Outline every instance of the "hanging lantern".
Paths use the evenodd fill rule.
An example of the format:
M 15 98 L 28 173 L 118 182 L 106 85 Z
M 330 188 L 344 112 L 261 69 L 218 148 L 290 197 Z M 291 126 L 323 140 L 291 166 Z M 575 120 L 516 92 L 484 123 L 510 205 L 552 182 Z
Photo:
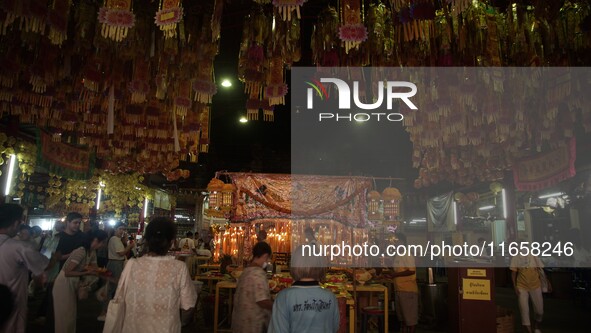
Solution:
M 284 21 L 291 21 L 292 13 L 295 9 L 298 20 L 301 19 L 300 8 L 307 0 L 273 0 L 273 4 L 278 10 L 281 16 Z
M 233 184 L 224 184 L 222 188 L 221 194 L 222 194 L 221 204 L 221 208 L 224 213 L 227 214 L 232 210 L 234 202 L 234 192 L 236 188 Z
M 192 88 L 195 93 L 194 100 L 199 102 L 203 104 L 208 104 L 212 102 L 213 95 L 217 94 L 217 87 L 214 80 L 213 69 L 213 63 L 211 62 L 204 61 L 199 64 L 199 69 L 197 77 L 192 84 Z
M 283 69 L 283 60 L 281 56 L 276 56 L 269 61 L 269 76 L 266 88 L 265 89 L 265 98 L 269 100 L 269 105 L 285 104 L 285 95 L 287 94 L 288 88 L 287 84 L 284 82 Z
M 402 196 L 398 189 L 389 187 L 384 190 L 382 194 L 383 204 L 383 215 L 385 220 L 390 221 L 395 221 L 400 215 L 400 203 Z
M 382 217 L 379 210 L 381 197 L 380 193 L 374 190 L 368 193 L 368 201 L 369 199 L 368 208 L 368 219 L 373 220 L 380 220 Z
M 177 33 L 176 29 L 178 23 L 182 20 L 183 14 L 183 9 L 180 3 L 180 0 L 163 0 L 161 3 L 160 10 L 156 13 L 155 20 L 155 24 L 164 32 L 165 38 L 171 38 L 175 37 Z
M 257 99 L 248 99 L 246 103 L 247 115 L 247 119 L 250 120 L 258 120 L 259 118 L 259 110 L 262 102 Z
M 150 89 L 149 84 L 149 63 L 143 59 L 139 58 L 139 59 L 134 60 L 134 64 L 133 77 L 132 81 L 128 83 L 128 89 L 131 93 L 131 104 L 140 104 L 146 102 L 148 93 Z
M 224 215 L 221 213 L 222 199 L 222 192 L 224 184 L 220 179 L 214 178 L 209 183 L 207 187 L 209 194 L 209 207 L 207 211 L 207 215 L 215 217 L 221 217 Z
M 367 39 L 368 35 L 367 29 L 363 24 L 361 20 L 361 4 L 360 0 L 343 0 L 342 11 L 341 15 L 343 24 L 339 29 L 339 37 L 344 44 L 347 55 L 351 49 L 358 49 L 361 43 Z
M 107 0 L 104 7 L 100 8 L 98 16 L 99 23 L 102 24 L 101 34 L 104 38 L 108 38 L 113 40 L 119 42 L 126 38 L 129 30 L 135 25 L 135 16 L 131 10 L 132 4 L 132 0 Z
M 269 105 L 269 102 L 266 100 L 262 101 L 261 100 L 261 105 L 263 112 L 263 117 L 264 121 L 274 121 L 274 107 L 273 105 Z
M 188 80 L 183 80 L 179 82 L 176 94 L 177 95 L 174 100 L 174 111 L 182 120 L 186 117 L 188 112 L 191 107 L 191 101 L 190 97 L 191 89 L 191 82 Z
M 57 45 L 61 45 L 67 38 L 67 32 L 69 12 L 71 7 L 71 3 L 70 0 L 55 0 L 53 4 L 53 8 L 50 12 L 48 18 L 49 28 L 49 38 L 52 44 Z

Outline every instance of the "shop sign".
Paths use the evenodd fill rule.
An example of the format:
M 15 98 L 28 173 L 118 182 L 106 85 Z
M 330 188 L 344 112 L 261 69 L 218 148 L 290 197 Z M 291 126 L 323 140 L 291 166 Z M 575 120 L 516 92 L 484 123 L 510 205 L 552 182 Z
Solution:
M 486 270 L 484 269 L 467 269 L 467 276 L 470 277 L 486 277 Z
M 490 280 L 486 279 L 463 279 L 463 300 L 478 300 L 491 301 L 491 291 Z

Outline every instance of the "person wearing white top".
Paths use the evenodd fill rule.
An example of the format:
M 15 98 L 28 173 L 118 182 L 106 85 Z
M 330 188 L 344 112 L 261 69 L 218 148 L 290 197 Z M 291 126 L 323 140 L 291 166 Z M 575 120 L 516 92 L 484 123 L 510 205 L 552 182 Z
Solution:
M 179 243 L 179 247 L 181 251 L 192 252 L 194 253 L 196 248 L 195 249 L 195 244 L 193 238 L 192 240 L 193 234 L 190 230 L 186 234 L 186 238 L 181 239 Z
M 0 332 L 23 333 L 26 331 L 27 308 L 27 289 L 29 274 L 30 271 L 34 276 L 43 276 L 46 269 L 51 268 L 54 263 L 56 258 L 50 263 L 50 260 L 37 251 L 19 241 L 11 239 L 16 233 L 18 225 L 21 223 L 24 209 L 20 206 L 15 204 L 0 204 L 0 268 L 0 284 L 5 285 L 11 292 L 14 303 L 14 309 L 4 324 L 0 324 Z
M 148 332 L 181 333 L 181 309 L 184 316 L 192 311 L 197 301 L 197 293 L 185 264 L 171 256 L 166 255 L 173 239 L 176 234 L 176 226 L 170 219 L 163 217 L 156 217 L 148 224 L 144 238 L 149 252 L 138 259 L 131 259 L 125 269 L 131 270 L 125 274 L 128 281 L 120 280 L 119 288 L 124 283 L 125 315 L 122 332 Z
M 108 296 L 106 300 L 103 304 L 103 309 L 102 314 L 97 317 L 97 320 L 104 322 L 109 301 L 114 297 L 117 286 L 117 282 L 123 270 L 126 257 L 134 246 L 133 240 L 128 242 L 127 246 L 124 246 L 122 240 L 121 240 L 125 233 L 126 229 L 126 225 L 122 223 L 118 223 L 115 227 L 115 234 L 109 238 L 108 245 L 108 262 L 106 267 L 114 281 L 110 281 L 108 287 Z

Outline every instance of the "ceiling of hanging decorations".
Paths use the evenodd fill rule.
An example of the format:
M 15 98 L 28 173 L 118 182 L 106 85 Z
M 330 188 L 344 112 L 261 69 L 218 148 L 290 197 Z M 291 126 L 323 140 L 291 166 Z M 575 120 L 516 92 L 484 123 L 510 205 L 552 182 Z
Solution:
M 197 1 L 165 0 L 161 1 L 117 0 L 7 0 L 0 3 L 0 113 L 18 116 L 22 123 L 34 124 L 53 134 L 55 139 L 92 148 L 103 169 L 116 173 L 138 171 L 142 173 L 163 172 L 170 174 L 184 157 L 196 161 L 199 154 L 208 152 L 211 97 L 217 92 L 212 62 L 217 54 L 225 0 Z M 251 3 L 250 14 L 245 17 L 239 55 L 239 77 L 244 83 L 248 118 L 273 121 L 275 105 L 284 104 L 288 89 L 285 71 L 300 62 L 303 48 L 312 50 L 311 61 L 316 66 L 576 66 L 590 63 L 591 29 L 589 1 L 527 1 L 403 0 L 377 1 L 355 0 L 325 1 L 331 5 L 318 10 L 318 2 L 256 0 Z M 506 158 L 500 156 L 497 163 L 480 163 L 483 149 L 470 144 L 460 147 L 433 145 L 428 136 L 418 135 L 438 124 L 440 131 L 448 132 L 460 115 L 446 115 L 437 109 L 430 117 L 418 116 L 406 125 L 414 145 L 413 162 L 422 171 L 416 186 L 428 186 L 445 177 L 463 183 L 501 178 L 499 172 L 507 168 Z M 302 45 L 301 24 L 315 24 L 309 45 Z M 582 123 L 588 131 L 591 116 L 583 113 Z M 486 130 L 491 123 L 489 118 L 475 129 Z M 312 21 L 305 13 L 307 5 L 314 9 Z M 474 136 L 472 142 L 487 140 Z M 352 71 L 353 78 L 361 72 Z
M 222 1 L 218 1 L 215 13 L 213 2 L 169 0 L 158 2 L 131 0 L 80 1 L 64 0 L 55 1 L 39 0 L 15 1 L 10 0 L 0 3 L 0 113 L 18 116 L 21 123 L 35 125 L 49 132 L 55 140 L 88 147 L 95 152 L 101 168 L 114 173 L 137 171 L 144 173 L 162 172 L 169 174 L 178 167 L 180 158 L 197 162 L 198 154 L 207 152 L 209 141 L 209 118 L 211 98 L 216 91 L 213 73 L 213 59 L 218 54 L 219 32 Z

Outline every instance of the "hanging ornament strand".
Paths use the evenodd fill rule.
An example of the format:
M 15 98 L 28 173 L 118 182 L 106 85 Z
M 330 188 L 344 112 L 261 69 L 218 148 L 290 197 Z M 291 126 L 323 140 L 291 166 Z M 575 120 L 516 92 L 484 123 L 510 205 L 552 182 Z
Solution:
M 301 19 L 300 8 L 307 0 L 273 0 L 273 4 L 278 10 L 281 16 L 284 21 L 291 21 L 293 11 L 296 11 L 296 15 L 298 19 Z
M 155 24 L 164 32 L 165 38 L 172 38 L 176 36 L 177 32 L 177 27 L 178 23 L 182 20 L 183 14 L 183 9 L 181 5 L 180 0 L 162 0 L 160 4 L 160 10 L 156 13 L 155 20 Z
M 128 32 L 135 24 L 135 16 L 132 10 L 132 0 L 106 0 L 103 7 L 100 8 L 98 14 L 98 21 L 102 24 L 101 35 L 105 38 L 120 42 L 127 37 Z
M 361 18 L 361 0 L 342 0 L 341 5 L 342 24 L 339 29 L 339 37 L 345 46 L 345 52 L 348 54 L 351 49 L 358 49 L 361 43 L 367 39 L 368 35 L 367 29 L 363 24 Z

